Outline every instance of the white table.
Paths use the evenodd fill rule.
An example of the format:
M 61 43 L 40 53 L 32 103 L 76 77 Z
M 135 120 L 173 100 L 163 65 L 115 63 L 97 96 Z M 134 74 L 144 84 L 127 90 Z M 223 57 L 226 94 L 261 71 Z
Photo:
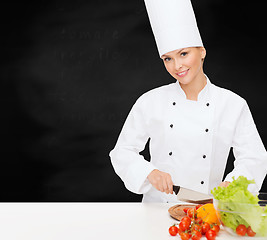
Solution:
M 7 240 L 74 240 L 150 240 L 181 239 L 177 236 L 173 237 L 168 234 L 168 228 L 177 221 L 169 216 L 168 209 L 175 204 L 160 203 L 156 204 L 148 203 L 0 203 L 0 239 Z M 237 239 L 226 235 L 222 229 L 217 239 L 224 240 Z

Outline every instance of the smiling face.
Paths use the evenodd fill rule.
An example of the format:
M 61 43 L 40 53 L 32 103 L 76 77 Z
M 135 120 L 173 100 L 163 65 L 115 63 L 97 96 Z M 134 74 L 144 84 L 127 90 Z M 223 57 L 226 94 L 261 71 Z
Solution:
M 167 70 L 173 77 L 179 81 L 181 85 L 189 85 L 199 79 L 203 79 L 204 74 L 203 71 L 203 61 L 206 55 L 206 51 L 204 47 L 188 47 L 190 48 L 185 48 L 172 51 L 165 54 L 161 57 Z

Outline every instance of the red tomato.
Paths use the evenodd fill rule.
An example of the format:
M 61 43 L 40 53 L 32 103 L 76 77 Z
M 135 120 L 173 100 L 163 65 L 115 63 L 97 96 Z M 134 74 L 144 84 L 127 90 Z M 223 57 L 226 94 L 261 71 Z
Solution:
M 181 221 L 179 224 L 179 229 L 182 231 L 188 230 L 190 226 L 190 223 L 187 221 Z
M 178 227 L 177 227 L 174 225 L 169 228 L 169 232 L 171 236 L 176 236 L 178 232 Z
M 183 232 L 180 233 L 181 240 L 189 240 L 190 238 L 190 237 L 189 233 Z
M 189 222 L 189 226 L 191 223 L 191 219 L 187 216 L 185 216 L 180 220 L 183 221 Z
M 192 230 L 195 230 L 201 233 L 202 231 L 202 227 L 200 225 L 196 224 L 195 223 L 192 227 Z
M 195 230 L 192 232 L 192 240 L 200 240 L 201 239 L 202 235 L 199 231 Z
M 253 237 L 257 234 L 251 229 L 251 227 L 250 225 L 247 229 L 247 235 L 251 237 Z
M 211 230 L 215 231 L 217 235 L 217 233 L 221 230 L 220 229 L 219 225 L 215 224 L 213 225 L 211 225 Z
M 187 215 L 187 216 L 191 218 L 191 219 L 196 218 L 197 213 L 195 208 L 190 208 L 189 210 L 188 208 Z
M 195 223 L 200 224 L 202 224 L 203 221 L 202 218 L 196 218 Z
M 187 214 L 187 212 L 189 208 L 187 207 L 182 210 Z
M 236 233 L 241 236 L 244 236 L 246 234 L 247 230 L 246 226 L 242 224 L 238 225 L 238 227 L 236 229 Z
M 207 233 L 205 232 L 208 232 L 210 229 L 210 225 L 208 223 L 204 223 L 202 226 L 202 233 L 203 235 Z
M 207 231 L 205 235 L 207 239 L 208 240 L 215 240 L 216 238 L 216 232 L 212 230 L 208 230 L 210 231 Z

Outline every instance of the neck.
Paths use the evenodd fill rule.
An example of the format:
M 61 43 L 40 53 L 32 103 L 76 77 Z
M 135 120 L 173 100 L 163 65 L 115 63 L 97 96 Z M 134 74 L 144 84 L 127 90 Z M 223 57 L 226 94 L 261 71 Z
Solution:
M 186 98 L 189 100 L 197 101 L 198 99 L 198 95 L 205 86 L 206 86 L 207 82 L 206 76 L 205 76 L 203 72 L 202 72 L 194 78 L 190 83 L 186 84 L 182 84 L 180 83 L 181 88 L 182 88 L 186 95 Z

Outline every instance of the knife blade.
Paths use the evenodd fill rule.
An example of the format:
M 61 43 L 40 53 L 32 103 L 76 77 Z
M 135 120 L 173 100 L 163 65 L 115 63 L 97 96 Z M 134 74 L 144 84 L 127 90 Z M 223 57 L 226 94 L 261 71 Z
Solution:
M 173 190 L 177 196 L 177 199 L 181 201 L 198 204 L 212 203 L 213 202 L 213 198 L 207 194 L 206 194 L 189 189 L 181 187 L 182 186 L 175 186 L 174 184 L 173 189 Z

